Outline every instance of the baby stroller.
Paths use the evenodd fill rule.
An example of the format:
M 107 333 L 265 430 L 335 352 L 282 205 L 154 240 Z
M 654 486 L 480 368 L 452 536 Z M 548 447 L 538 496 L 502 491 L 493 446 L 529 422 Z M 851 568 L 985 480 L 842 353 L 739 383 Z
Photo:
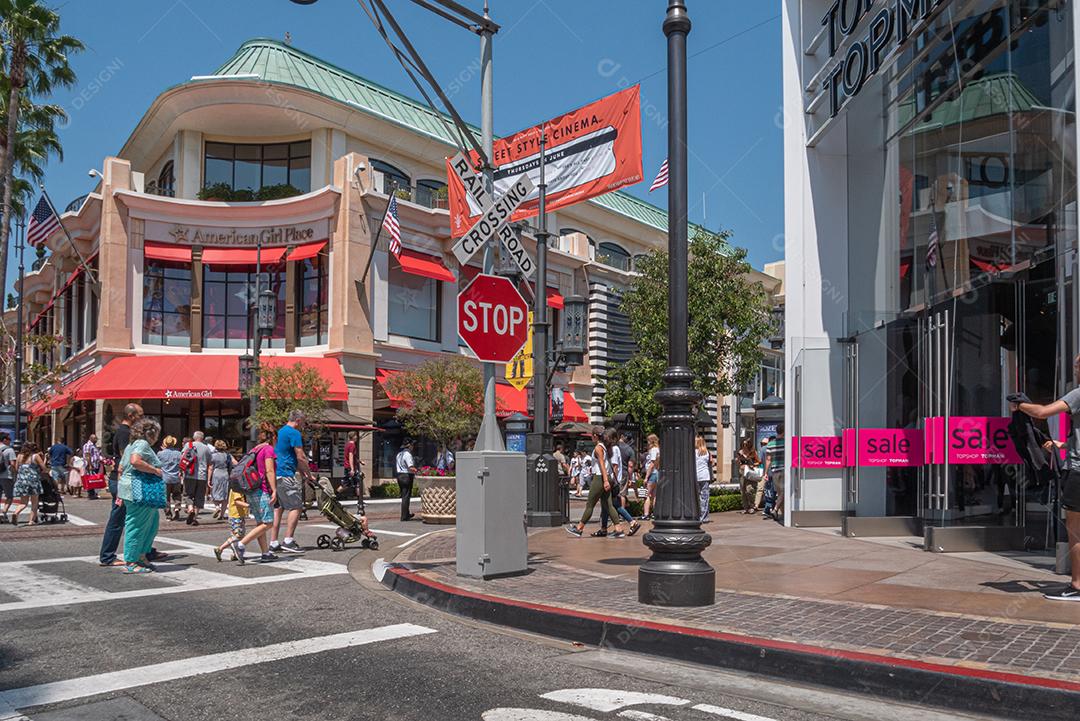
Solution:
M 368 529 L 365 515 L 355 516 L 344 509 L 338 500 L 329 479 L 321 475 L 316 482 L 310 484 L 316 495 L 316 505 L 325 518 L 339 527 L 333 535 L 323 534 L 318 537 L 316 545 L 321 549 L 331 548 L 336 551 L 343 550 L 347 545 L 359 542 L 363 548 L 377 550 L 379 546 L 376 535 Z
M 68 521 L 63 499 L 50 475 L 43 472 L 40 476 L 42 491 L 39 497 L 39 519 L 45 523 L 62 523 Z

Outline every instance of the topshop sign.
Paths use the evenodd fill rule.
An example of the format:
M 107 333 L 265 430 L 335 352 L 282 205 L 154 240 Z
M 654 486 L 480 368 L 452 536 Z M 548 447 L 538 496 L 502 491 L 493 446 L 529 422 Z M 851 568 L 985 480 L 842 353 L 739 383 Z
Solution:
M 876 0 L 834 0 L 821 22 L 826 28 L 830 62 L 837 54 L 837 49 L 852 36 L 857 37 L 848 47 L 841 60 L 831 70 L 823 82 L 823 90 L 829 95 L 830 117 L 834 117 L 842 106 L 841 91 L 846 99 L 856 96 L 867 81 L 881 69 L 883 59 L 896 47 L 902 44 L 925 23 L 929 15 L 946 0 L 891 0 L 867 23 L 862 21 L 868 16 Z

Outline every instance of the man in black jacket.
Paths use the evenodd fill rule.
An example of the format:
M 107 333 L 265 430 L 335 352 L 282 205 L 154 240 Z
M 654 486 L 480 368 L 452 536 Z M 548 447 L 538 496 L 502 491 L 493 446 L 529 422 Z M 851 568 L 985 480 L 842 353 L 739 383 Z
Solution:
M 1062 414 L 1068 414 L 1071 422 L 1067 442 L 1049 440 L 1045 445 L 1048 449 L 1065 447 L 1064 476 L 1061 486 L 1061 503 L 1066 512 L 1066 527 L 1068 535 L 1069 555 L 1071 566 L 1071 582 L 1058 591 L 1043 594 L 1049 600 L 1080 601 L 1080 386 L 1069 391 L 1060 399 L 1046 405 L 1039 405 L 1023 399 L 1014 404 L 1016 409 L 1036 419 L 1043 419 Z M 1074 381 L 1080 385 L 1080 354 L 1073 361 Z

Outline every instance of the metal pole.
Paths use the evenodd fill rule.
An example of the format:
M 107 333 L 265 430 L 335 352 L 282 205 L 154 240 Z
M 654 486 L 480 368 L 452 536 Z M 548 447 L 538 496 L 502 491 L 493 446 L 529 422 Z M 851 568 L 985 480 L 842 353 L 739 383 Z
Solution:
M 80 264 L 91 281 L 91 291 L 100 298 L 98 279 L 96 278 L 83 255 L 75 243 L 63 222 L 60 214 L 57 210 L 46 190 L 43 184 L 39 183 L 39 187 L 47 203 L 50 207 L 69 244 L 76 253 L 79 259 Z
M 659 606 L 705 606 L 715 603 L 715 572 L 702 558 L 701 551 L 711 543 L 711 537 L 700 528 L 699 501 L 695 470 L 695 408 L 702 396 L 692 386 L 693 375 L 688 366 L 687 129 L 686 38 L 691 26 L 683 0 L 670 0 L 662 29 L 668 42 L 668 143 L 669 173 L 668 232 L 669 256 L 669 365 L 663 376 L 664 386 L 655 396 L 662 409 L 660 423 L 662 431 L 660 480 L 658 485 L 654 528 L 643 538 L 653 555 L 639 568 L 638 595 L 640 603 Z
M 254 316 L 254 340 L 251 381 L 253 387 L 257 387 L 259 380 L 261 341 L 261 330 L 259 326 L 259 309 L 261 278 L 261 236 L 257 240 Z M 253 447 L 258 441 L 258 424 L 255 420 L 259 405 L 259 396 L 253 393 L 250 397 L 250 414 L 252 418 L 249 430 L 249 438 Z
M 16 346 L 14 359 L 15 371 L 14 383 L 15 407 L 14 435 L 13 442 L 21 442 L 22 434 L 22 412 L 23 408 L 22 397 L 22 382 L 24 341 L 24 292 L 25 272 L 24 261 L 25 239 L 25 220 L 21 214 L 16 220 L 17 238 L 19 254 L 19 293 L 17 309 L 17 321 Z
M 491 163 L 493 148 L 492 32 L 489 25 L 480 30 L 481 76 L 481 124 L 482 144 L 487 160 L 482 170 L 484 186 L 489 195 L 493 195 L 493 176 L 494 168 Z M 495 363 L 483 363 L 484 397 L 484 414 L 476 443 L 476 450 L 499 452 L 505 451 L 505 444 L 496 418 Z M 492 237 L 485 246 L 483 267 L 484 273 L 491 274 L 494 269 L 494 244 L 496 240 Z M 488 5 L 485 1 L 484 16 L 488 20 Z

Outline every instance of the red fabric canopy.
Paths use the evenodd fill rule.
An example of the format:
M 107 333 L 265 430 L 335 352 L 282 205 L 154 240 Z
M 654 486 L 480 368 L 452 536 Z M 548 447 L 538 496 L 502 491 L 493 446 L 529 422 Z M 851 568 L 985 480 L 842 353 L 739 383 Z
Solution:
M 259 250 L 255 248 L 204 248 L 202 255 L 202 262 L 206 264 L 221 265 L 256 265 L 260 260 L 263 265 L 280 263 L 285 254 L 285 247 L 270 247 Z
M 180 399 L 240 399 L 238 356 L 190 354 L 186 355 L 121 357 L 111 361 L 82 385 L 75 394 L 77 400 L 102 399 L 135 400 L 149 398 Z
M 312 258 L 318 255 L 327 245 L 327 241 L 321 241 L 297 246 L 292 253 L 288 256 L 288 260 L 304 260 Z
M 287 356 L 263 356 L 260 363 L 267 367 L 287 367 L 299 364 L 313 368 L 318 371 L 320 375 L 330 383 L 326 399 L 330 401 L 348 401 L 348 390 L 340 364 L 336 358 L 314 357 L 297 357 Z
M 59 410 L 75 400 L 77 391 L 92 377 L 92 373 L 80 377 L 63 386 L 60 392 L 55 395 L 48 401 L 46 411 Z
M 144 253 L 145 257 L 150 259 L 177 262 L 191 262 L 191 248 L 188 246 L 181 246 L 164 243 L 156 243 L 148 241 L 144 243 Z
M 401 255 L 397 258 L 403 270 L 408 273 L 444 282 L 456 282 L 456 278 L 450 270 L 436 257 L 402 249 Z
M 261 258 L 261 263 L 269 265 L 281 262 L 285 256 L 286 247 L 266 247 L 261 250 L 261 255 L 257 248 L 223 248 L 209 247 L 203 249 L 202 258 L 203 263 L 218 265 L 255 265 Z M 190 246 L 178 245 L 148 241 L 144 243 L 145 258 L 175 262 L 191 262 L 192 250 Z M 326 240 L 297 246 L 288 260 L 304 260 L 314 257 L 326 247 Z
M 31 419 L 44 415 L 49 410 L 48 405 L 48 400 L 44 399 L 39 399 L 31 404 L 26 410 Z
M 549 307 L 561 310 L 564 308 L 564 297 L 556 290 L 548 288 L 547 293 L 547 298 L 546 302 Z

